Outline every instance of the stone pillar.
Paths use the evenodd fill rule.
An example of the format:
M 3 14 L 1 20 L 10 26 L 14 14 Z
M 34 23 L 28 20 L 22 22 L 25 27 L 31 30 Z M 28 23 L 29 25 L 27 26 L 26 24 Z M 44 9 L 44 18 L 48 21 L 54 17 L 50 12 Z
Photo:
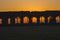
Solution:
M 13 15 L 11 18 L 11 25 L 14 25 L 15 23 L 15 17 Z
M 2 19 L 3 23 L 3 25 L 7 25 L 8 23 L 7 22 L 8 16 L 4 16 L 2 17 L 3 21 Z
M 37 24 L 40 24 L 40 16 L 38 16 L 37 19 Z
M 55 16 L 51 16 L 53 17 L 52 23 L 53 21 L 53 24 L 56 24 Z
M 21 24 L 23 24 L 23 18 L 25 17 L 21 16 L 20 15 L 21 19 Z
M 48 24 L 48 16 L 45 16 L 45 24 Z

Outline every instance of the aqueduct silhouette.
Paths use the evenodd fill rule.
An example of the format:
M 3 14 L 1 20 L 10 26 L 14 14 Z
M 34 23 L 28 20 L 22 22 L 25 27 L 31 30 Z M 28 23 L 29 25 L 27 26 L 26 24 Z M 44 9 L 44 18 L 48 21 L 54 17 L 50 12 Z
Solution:
M 33 12 L 25 11 L 26 12 L 22 11 L 21 11 L 19 12 L 0 12 L 0 24 L 33 24 L 31 23 L 36 24 L 40 24 L 44 23 L 45 24 L 50 24 L 48 23 L 52 24 L 51 23 L 55 24 L 60 23 L 60 11 L 50 11 L 38 12 L 37 11 Z

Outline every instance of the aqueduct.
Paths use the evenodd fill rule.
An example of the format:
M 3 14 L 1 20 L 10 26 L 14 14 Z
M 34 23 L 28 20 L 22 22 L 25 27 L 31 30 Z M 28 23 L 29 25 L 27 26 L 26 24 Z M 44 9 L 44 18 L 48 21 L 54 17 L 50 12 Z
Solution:
M 60 11 L 50 11 L 38 12 L 31 12 L 27 11 L 23 12 L 25 11 L 21 11 L 19 12 L 0 12 L 0 24 L 32 24 L 30 23 L 39 24 L 44 23 L 44 24 L 48 23 L 46 24 L 50 23 L 57 24 L 55 23 L 60 23 Z

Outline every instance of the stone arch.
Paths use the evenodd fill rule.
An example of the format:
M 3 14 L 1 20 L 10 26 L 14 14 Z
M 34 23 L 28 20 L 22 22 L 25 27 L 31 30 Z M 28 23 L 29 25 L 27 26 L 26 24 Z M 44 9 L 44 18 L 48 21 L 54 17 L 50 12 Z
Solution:
M 23 19 L 23 23 L 26 24 L 30 23 L 29 22 L 29 17 L 27 16 L 26 15 Z
M 58 23 L 60 22 L 60 16 L 56 16 L 56 20 L 55 18 L 57 24 Z
M 46 17 L 42 16 L 40 18 L 40 23 L 45 23 L 45 18 Z
M 49 16 L 47 19 L 47 20 L 49 24 L 52 20 L 52 16 Z
M 32 17 L 31 21 L 32 19 L 32 23 L 37 23 L 37 17 Z
M 15 24 L 16 24 L 19 23 L 17 24 L 21 23 L 21 18 L 19 16 L 15 18 Z

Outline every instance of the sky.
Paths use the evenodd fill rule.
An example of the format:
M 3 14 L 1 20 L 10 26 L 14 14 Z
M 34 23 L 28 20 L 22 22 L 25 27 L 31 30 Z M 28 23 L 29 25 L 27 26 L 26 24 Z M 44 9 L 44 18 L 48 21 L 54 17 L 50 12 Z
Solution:
M 0 0 L 0 11 L 38 11 L 51 10 L 60 10 L 60 0 Z

